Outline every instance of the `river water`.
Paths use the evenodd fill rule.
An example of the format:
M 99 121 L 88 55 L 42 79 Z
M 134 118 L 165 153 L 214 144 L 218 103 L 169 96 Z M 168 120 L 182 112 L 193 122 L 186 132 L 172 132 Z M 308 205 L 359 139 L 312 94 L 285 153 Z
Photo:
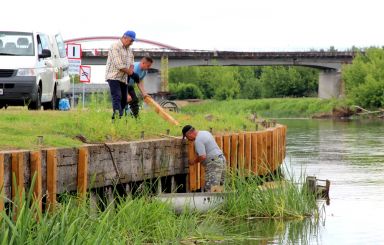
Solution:
M 384 121 L 371 121 L 367 120 L 343 121 L 294 119 L 296 120 L 278 120 L 278 122 L 288 126 L 287 143 L 287 156 L 285 160 L 285 167 L 297 176 L 302 174 L 315 176 L 320 179 L 329 179 L 331 184 L 329 205 L 322 205 L 323 214 L 321 220 L 315 223 L 309 220 L 285 222 L 277 221 L 259 221 L 248 225 L 247 229 L 255 229 L 253 235 L 256 239 L 245 243 L 250 244 L 379 244 L 384 244 Z

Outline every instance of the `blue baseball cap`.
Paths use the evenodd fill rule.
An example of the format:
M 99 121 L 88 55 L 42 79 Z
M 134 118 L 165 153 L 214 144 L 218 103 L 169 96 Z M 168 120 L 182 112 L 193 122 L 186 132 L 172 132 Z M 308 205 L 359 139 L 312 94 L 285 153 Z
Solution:
M 124 34 L 124 36 L 129 37 L 134 41 L 136 40 L 136 33 L 133 31 L 126 31 Z

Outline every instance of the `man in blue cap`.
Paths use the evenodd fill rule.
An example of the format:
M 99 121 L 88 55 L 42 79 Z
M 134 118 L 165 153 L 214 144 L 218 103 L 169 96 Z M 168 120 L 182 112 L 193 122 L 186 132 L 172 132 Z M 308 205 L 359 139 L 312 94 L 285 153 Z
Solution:
M 109 50 L 107 60 L 105 78 L 109 85 L 112 99 L 113 113 L 112 118 L 113 122 L 116 117 L 120 118 L 123 116 L 123 112 L 127 102 L 127 82 L 128 76 L 137 77 L 134 73 L 133 68 L 134 60 L 134 56 L 131 49 L 129 48 L 136 39 L 136 33 L 133 31 L 126 31 L 120 39 L 116 43 L 112 44 Z

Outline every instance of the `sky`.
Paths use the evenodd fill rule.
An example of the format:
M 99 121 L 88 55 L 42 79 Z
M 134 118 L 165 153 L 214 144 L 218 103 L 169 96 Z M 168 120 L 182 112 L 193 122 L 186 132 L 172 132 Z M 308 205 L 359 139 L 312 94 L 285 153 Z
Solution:
M 115 0 L 103 1 L 95 1 L 67 0 L 63 1 L 33 0 L 1 0 L 0 9 L 0 30 L 10 30 L 14 28 L 21 30 L 31 30 L 51 33 L 60 31 L 64 39 L 92 36 L 120 36 L 127 30 L 134 30 L 139 38 L 151 40 L 163 43 L 183 49 L 233 51 L 306 51 L 312 49 L 327 49 L 332 46 L 339 50 L 344 50 L 353 46 L 363 47 L 384 45 L 384 35 L 382 13 L 384 3 L 374 0 L 352 0 L 348 1 L 332 0 L 252 0 L 221 1 L 213 0 L 163 0 L 119 1 Z M 105 46 L 104 42 L 83 45 Z M 146 47 L 138 42 L 132 46 L 137 48 Z

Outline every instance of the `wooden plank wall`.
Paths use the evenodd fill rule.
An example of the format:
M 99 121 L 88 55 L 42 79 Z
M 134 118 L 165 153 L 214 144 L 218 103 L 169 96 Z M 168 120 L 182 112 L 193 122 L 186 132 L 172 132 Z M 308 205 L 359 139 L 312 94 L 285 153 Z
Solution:
M 34 199 L 41 210 L 43 193 L 47 193 L 47 206 L 54 211 L 57 200 L 55 195 L 67 191 L 77 191 L 82 198 L 85 194 L 92 178 L 92 187 L 99 187 L 111 185 L 116 182 L 117 176 L 115 165 L 120 173 L 120 183 L 126 183 L 164 176 L 172 176 L 178 174 L 188 174 L 187 186 L 189 191 L 199 190 L 205 186 L 205 166 L 199 163 L 192 165 L 185 164 L 194 160 L 196 156 L 193 144 L 187 144 L 179 139 L 162 139 L 123 143 L 117 143 L 106 145 L 86 145 L 79 149 L 74 148 L 54 149 L 45 149 L 37 151 L 18 151 L 0 152 L 0 212 L 4 207 L 4 202 L 12 197 L 12 200 L 20 199 L 25 188 L 29 186 L 33 177 L 35 178 L 33 187 Z M 278 124 L 276 127 L 261 131 L 236 133 L 232 134 L 216 135 L 215 140 L 225 155 L 228 169 L 247 175 L 251 174 L 264 175 L 274 170 L 281 165 L 285 157 L 286 127 Z M 16 178 L 12 181 L 11 175 Z
M 227 166 L 230 171 L 234 171 L 239 174 L 244 175 L 255 174 L 261 176 L 268 174 L 274 171 L 283 163 L 285 156 L 286 126 L 278 125 L 275 127 L 260 131 L 235 133 L 231 134 L 227 133 L 223 135 L 215 135 L 215 140 L 220 148 L 222 149 L 224 155 L 227 160 Z M 198 171 L 197 166 L 190 165 L 189 170 L 189 191 L 196 191 L 205 186 L 201 180 L 203 180 L 205 175 L 204 164 L 199 164 L 200 171 Z M 196 157 L 193 146 L 187 148 L 192 159 Z

